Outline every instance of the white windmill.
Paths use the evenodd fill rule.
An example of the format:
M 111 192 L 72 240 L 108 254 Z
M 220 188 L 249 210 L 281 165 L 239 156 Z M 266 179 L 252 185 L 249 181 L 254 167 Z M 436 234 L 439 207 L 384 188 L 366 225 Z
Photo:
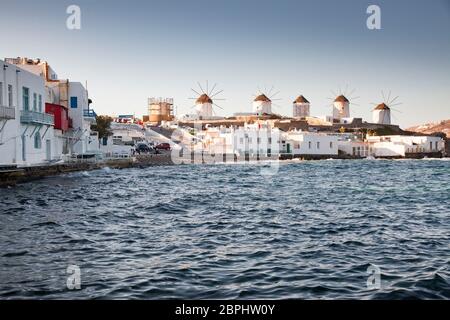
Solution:
M 189 98 L 195 100 L 195 103 L 193 107 L 195 107 L 197 117 L 201 120 L 214 118 L 215 114 L 213 107 L 213 105 L 223 110 L 223 108 L 216 104 L 214 101 L 225 100 L 225 99 L 214 98 L 218 95 L 223 92 L 223 90 L 215 91 L 217 84 L 215 84 L 210 91 L 209 89 L 209 84 L 206 80 L 206 92 L 203 88 L 199 82 L 197 82 L 200 92 L 196 90 L 190 89 L 199 96 L 195 98 Z
M 351 97 L 355 91 L 354 89 L 348 93 L 348 85 L 343 93 L 341 89 L 339 89 L 338 93 L 332 91 L 333 95 L 337 98 L 328 98 L 333 100 L 332 107 L 332 116 L 334 120 L 341 121 L 346 118 L 351 118 L 350 108 L 350 104 L 357 105 L 356 103 L 350 102 L 359 98 L 359 97 Z M 346 98 L 350 97 L 352 98 Z
M 279 100 L 281 99 L 274 99 L 277 94 L 279 94 L 279 91 L 273 94 L 272 93 L 274 86 L 272 86 L 272 87 L 268 92 L 267 90 L 261 91 L 258 86 L 258 93 L 253 97 L 255 97 L 253 101 L 253 113 L 257 114 L 258 115 L 271 115 L 272 113 L 272 107 L 273 101 Z
M 299 95 L 293 103 L 293 116 L 294 118 L 299 117 L 309 117 L 310 115 L 310 103 L 303 95 Z
M 390 125 L 392 123 L 391 118 L 392 114 L 391 113 L 392 110 L 396 111 L 400 112 L 399 111 L 392 108 L 393 106 L 397 106 L 403 103 L 395 103 L 395 102 L 398 98 L 398 96 L 397 96 L 391 100 L 390 98 L 391 96 L 391 92 L 389 92 L 389 94 L 387 98 L 386 97 L 383 91 L 382 90 L 383 101 L 385 101 L 379 104 L 372 103 L 372 104 L 377 106 L 373 109 L 372 114 L 373 123 L 380 124 Z

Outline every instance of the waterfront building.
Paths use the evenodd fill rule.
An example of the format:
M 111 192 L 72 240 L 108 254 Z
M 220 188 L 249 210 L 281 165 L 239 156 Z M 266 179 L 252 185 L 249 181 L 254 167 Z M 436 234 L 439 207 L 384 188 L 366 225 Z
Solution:
M 95 123 L 96 113 L 89 105 L 93 102 L 89 98 L 87 89 L 79 82 L 73 82 L 66 79 L 58 79 L 57 73 L 52 69 L 48 62 L 44 61 L 18 57 L 19 58 L 7 58 L 6 62 L 12 64 L 21 69 L 32 73 L 42 78 L 45 84 L 45 96 L 46 110 L 54 116 L 56 121 L 54 140 L 52 144 L 55 156 L 52 160 L 59 160 L 74 154 L 80 155 L 98 153 L 98 134 L 95 132 L 91 132 L 91 125 Z
M 340 154 L 347 156 L 358 158 L 365 158 L 373 155 L 372 149 L 369 146 L 368 142 L 363 139 L 359 136 L 355 134 L 351 133 L 344 133 L 340 134 L 336 134 L 338 138 L 338 150 Z
M 433 136 L 415 136 L 393 135 L 388 136 L 368 136 L 367 141 L 370 147 L 373 157 L 405 157 L 412 158 L 417 157 L 442 155 L 445 150 L 445 141 L 441 137 Z
M 31 73 L 5 61 L 0 60 L 0 166 L 27 166 L 44 164 L 54 159 L 55 151 L 52 147 L 54 139 L 54 115 L 45 112 L 45 96 L 46 92 L 44 79 L 40 76 Z
M 302 95 L 300 95 L 293 103 L 293 117 L 295 118 L 299 117 L 301 118 L 305 118 L 310 116 L 310 102 Z
M 297 130 L 293 130 L 283 134 L 285 138 L 287 147 L 286 153 L 291 154 L 295 157 L 300 156 L 323 157 L 325 156 L 330 157 L 334 157 L 338 155 L 338 140 L 337 136 L 324 133 L 306 132 Z

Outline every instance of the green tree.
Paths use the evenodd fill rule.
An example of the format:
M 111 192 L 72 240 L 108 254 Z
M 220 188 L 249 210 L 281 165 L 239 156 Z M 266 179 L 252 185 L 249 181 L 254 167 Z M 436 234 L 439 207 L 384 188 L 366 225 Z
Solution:
M 98 132 L 99 140 L 106 138 L 112 135 L 113 134 L 110 127 L 111 123 L 113 120 L 112 118 L 108 116 L 101 115 L 96 117 L 96 124 L 91 125 L 91 130 Z

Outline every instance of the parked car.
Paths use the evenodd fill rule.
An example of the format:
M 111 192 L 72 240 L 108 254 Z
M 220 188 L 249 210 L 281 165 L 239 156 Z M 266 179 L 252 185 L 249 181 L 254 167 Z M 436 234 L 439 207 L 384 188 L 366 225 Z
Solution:
M 144 143 L 140 143 L 136 145 L 135 149 L 138 154 L 149 153 L 150 153 L 154 150 L 146 144 Z
M 171 150 L 171 147 L 169 143 L 161 143 L 157 145 L 156 145 L 155 149 L 158 150 Z

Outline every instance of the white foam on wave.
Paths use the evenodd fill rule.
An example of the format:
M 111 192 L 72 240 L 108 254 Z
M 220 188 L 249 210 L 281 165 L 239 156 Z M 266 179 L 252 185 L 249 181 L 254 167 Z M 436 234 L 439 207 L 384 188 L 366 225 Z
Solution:
M 102 171 L 106 173 L 111 173 L 112 171 L 113 170 L 109 167 L 106 167 L 102 168 Z

